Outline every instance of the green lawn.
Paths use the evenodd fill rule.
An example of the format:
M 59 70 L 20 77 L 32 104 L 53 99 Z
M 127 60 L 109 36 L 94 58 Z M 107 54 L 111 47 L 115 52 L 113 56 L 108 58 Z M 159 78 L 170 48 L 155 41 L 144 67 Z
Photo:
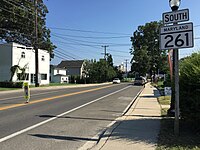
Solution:
M 1 88 L 0 86 L 0 91 L 5 91 L 14 90 L 18 90 L 22 88 Z

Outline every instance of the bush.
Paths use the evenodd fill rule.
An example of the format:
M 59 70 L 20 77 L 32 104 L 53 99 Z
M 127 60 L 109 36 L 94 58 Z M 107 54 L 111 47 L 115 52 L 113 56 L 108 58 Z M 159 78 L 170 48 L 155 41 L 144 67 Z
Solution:
M 0 82 L 0 87 L 7 88 L 22 88 L 23 84 L 23 82 Z
M 180 66 L 180 105 L 181 117 L 189 121 L 193 121 L 197 122 L 200 121 L 200 53 L 194 53 L 196 54 L 192 54 L 192 56 L 188 57 L 181 61 Z

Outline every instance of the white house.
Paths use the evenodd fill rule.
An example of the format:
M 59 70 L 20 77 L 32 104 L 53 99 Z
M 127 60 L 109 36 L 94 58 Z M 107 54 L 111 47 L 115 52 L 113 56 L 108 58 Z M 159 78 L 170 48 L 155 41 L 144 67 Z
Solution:
M 123 62 L 118 66 L 118 70 L 124 72 L 125 72 L 125 67 Z
M 7 43 L 5 44 L 0 44 L 0 81 L 9 81 L 11 77 L 11 70 L 10 72 L 11 67 L 17 65 L 21 68 L 25 68 L 25 76 L 22 77 L 22 73 L 20 70 L 16 71 L 12 79 L 13 82 L 17 82 L 22 80 L 25 81 L 29 82 L 29 84 L 34 84 L 35 72 L 35 51 L 32 47 L 28 47 L 15 43 Z M 39 79 L 40 84 L 49 84 L 49 71 L 50 61 L 50 57 L 49 53 L 45 50 L 38 49 L 38 54 L 39 60 L 38 58 L 39 64 Z
M 50 82 L 55 83 L 69 83 L 69 77 L 67 74 L 66 76 L 67 70 L 63 68 L 58 68 L 57 66 L 51 65 L 50 66 Z

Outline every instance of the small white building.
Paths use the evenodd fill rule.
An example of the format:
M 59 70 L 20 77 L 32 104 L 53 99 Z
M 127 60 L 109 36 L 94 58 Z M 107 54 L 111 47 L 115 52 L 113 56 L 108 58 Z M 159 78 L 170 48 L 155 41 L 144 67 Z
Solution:
M 125 72 L 125 67 L 123 63 L 123 62 L 118 66 L 118 70 L 122 72 Z
M 4 44 L 0 44 L 0 81 L 9 81 L 11 77 L 11 70 L 10 72 L 11 67 L 16 65 L 20 67 L 21 68 L 25 69 L 25 73 L 22 78 L 22 74 L 21 70 L 16 70 L 16 71 L 12 79 L 13 82 L 24 81 L 30 82 L 28 83 L 30 84 L 34 84 L 35 82 L 35 51 L 32 47 L 28 47 L 15 43 L 8 43 Z M 39 72 L 39 83 L 42 84 L 49 84 L 49 71 L 50 61 L 50 57 L 49 53 L 45 50 L 38 49 Z
M 69 77 L 70 76 L 66 75 L 67 71 L 68 70 L 61 68 L 56 67 L 58 66 L 50 65 L 50 82 L 55 83 L 69 83 Z

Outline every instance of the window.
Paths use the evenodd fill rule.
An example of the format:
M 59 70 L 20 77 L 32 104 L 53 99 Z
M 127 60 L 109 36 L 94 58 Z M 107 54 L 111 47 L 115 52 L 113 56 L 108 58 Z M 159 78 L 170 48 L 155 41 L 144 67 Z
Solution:
M 21 58 L 25 58 L 25 52 L 22 52 L 21 54 Z
M 18 73 L 17 76 L 18 80 L 29 80 L 29 74 L 25 73 L 26 74 Z
M 45 61 L 45 57 L 43 55 L 41 59 L 43 61 Z
M 35 83 L 35 74 L 31 74 L 31 83 Z
M 47 74 L 41 74 L 41 80 L 47 80 Z
M 59 74 L 59 69 L 57 69 L 57 74 Z

